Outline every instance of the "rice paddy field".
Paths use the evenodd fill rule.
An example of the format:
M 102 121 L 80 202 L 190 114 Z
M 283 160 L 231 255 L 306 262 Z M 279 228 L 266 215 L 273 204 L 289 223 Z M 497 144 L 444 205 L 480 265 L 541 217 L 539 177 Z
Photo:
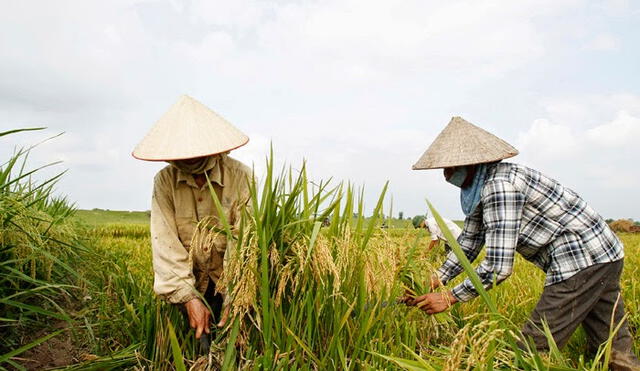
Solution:
M 541 294 L 544 274 L 528 262 L 517 259 L 514 274 L 501 285 L 469 303 L 454 305 L 449 311 L 433 316 L 397 301 L 407 290 L 426 293 L 429 277 L 445 257 L 442 248 L 426 251 L 430 236 L 423 230 L 413 229 L 409 223 L 385 220 L 386 187 L 381 190 L 373 215 L 365 218 L 362 192 L 344 184 L 310 182 L 305 171 L 275 170 L 272 153 L 267 162 L 267 175 L 251 186 L 252 200 L 239 225 L 232 228 L 221 218 L 221 227 L 209 233 L 226 233 L 233 241 L 234 257 L 226 268 L 221 284 L 232 298 L 230 321 L 225 328 L 213 330 L 207 346 L 196 340 L 179 308 L 159 301 L 154 295 L 148 220 L 145 213 L 75 210 L 72 202 L 53 194 L 56 178 L 32 182 L 32 171 L 23 164 L 28 151 L 21 151 L 2 165 L 0 175 L 0 369 L 139 370 L 478 370 L 507 369 L 534 370 L 606 370 L 611 347 L 606 343 L 597 354 L 586 355 L 586 337 L 580 328 L 565 348 L 543 353 L 515 346 L 519 330 Z M 626 255 L 622 287 L 636 354 L 640 348 L 640 234 L 622 234 Z M 469 265 L 457 281 L 474 274 Z M 452 241 L 454 253 L 461 254 L 459 247 Z

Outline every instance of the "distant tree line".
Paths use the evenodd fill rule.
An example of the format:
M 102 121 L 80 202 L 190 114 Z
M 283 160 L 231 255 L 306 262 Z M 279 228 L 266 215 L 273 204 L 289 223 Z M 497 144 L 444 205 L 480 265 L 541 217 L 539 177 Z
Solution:
M 616 220 L 610 219 L 606 219 L 606 221 L 609 225 L 613 231 L 617 232 L 632 233 L 640 233 L 640 221 L 635 221 L 632 219 L 620 219 Z

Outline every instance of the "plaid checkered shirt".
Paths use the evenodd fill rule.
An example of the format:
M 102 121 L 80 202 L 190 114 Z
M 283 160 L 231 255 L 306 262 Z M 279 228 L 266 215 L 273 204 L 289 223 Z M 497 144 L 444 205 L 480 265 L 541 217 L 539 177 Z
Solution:
M 517 164 L 499 163 L 489 167 L 478 207 L 465 219 L 463 231 L 457 240 L 467 258 L 473 262 L 486 244 L 486 256 L 476 270 L 485 288 L 490 289 L 494 282 L 498 284 L 511 275 L 516 251 L 547 273 L 545 285 L 551 285 L 565 280 L 582 270 L 595 264 L 617 261 L 624 257 L 622 244 L 600 215 L 573 191 L 535 170 Z M 446 260 L 438 270 L 439 277 L 445 284 L 462 272 L 463 268 L 451 251 Z M 466 280 L 452 289 L 453 296 L 464 303 L 478 295 L 470 280 Z

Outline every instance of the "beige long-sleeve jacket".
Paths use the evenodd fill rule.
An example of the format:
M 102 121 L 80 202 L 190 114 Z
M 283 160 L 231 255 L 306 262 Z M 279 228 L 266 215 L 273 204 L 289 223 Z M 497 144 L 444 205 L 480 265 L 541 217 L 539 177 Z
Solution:
M 222 272 L 227 248 L 227 239 L 224 233 L 203 238 L 192 238 L 203 230 L 196 228 L 198 223 L 204 219 L 211 219 L 210 224 L 220 226 L 216 208 L 207 185 L 198 187 L 192 175 L 184 173 L 172 166 L 167 166 L 155 175 L 151 214 L 151 241 L 153 253 L 154 287 L 156 294 L 171 303 L 184 303 L 197 296 L 194 289 L 204 294 L 210 281 L 217 282 Z M 228 221 L 233 227 L 238 225 L 243 207 L 248 203 L 249 197 L 248 179 L 252 176 L 250 169 L 240 162 L 224 155 L 222 159 L 208 174 L 215 192 L 222 205 Z M 196 242 L 192 247 L 192 239 Z

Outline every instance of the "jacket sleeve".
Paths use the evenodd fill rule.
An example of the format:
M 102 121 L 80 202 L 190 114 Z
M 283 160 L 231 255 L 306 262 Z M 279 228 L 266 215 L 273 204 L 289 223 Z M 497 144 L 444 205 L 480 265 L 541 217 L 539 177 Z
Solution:
M 477 258 L 483 246 L 485 237 L 482 222 L 482 216 L 481 207 L 479 207 L 472 214 L 466 217 L 464 224 L 463 231 L 457 239 L 457 241 L 468 260 L 472 262 Z M 450 251 L 445 261 L 438 270 L 437 274 L 440 280 L 445 284 L 452 280 L 462 272 L 463 268 L 453 251 Z
M 156 294 L 171 303 L 184 303 L 196 297 L 194 286 L 195 280 L 192 270 L 192 264 L 187 250 L 179 240 L 175 218 L 175 210 L 171 185 L 158 174 L 154 181 L 151 212 L 151 234 L 152 256 L 154 275 L 154 290 Z
M 489 290 L 495 284 L 499 284 L 511 275 L 513 268 L 525 198 L 523 194 L 517 191 L 512 184 L 502 181 L 488 182 L 483 190 L 483 221 L 485 226 L 486 256 L 476 270 L 484 288 Z M 466 280 L 452 290 L 454 297 L 462 302 L 467 301 L 477 296 L 477 292 L 470 280 Z

